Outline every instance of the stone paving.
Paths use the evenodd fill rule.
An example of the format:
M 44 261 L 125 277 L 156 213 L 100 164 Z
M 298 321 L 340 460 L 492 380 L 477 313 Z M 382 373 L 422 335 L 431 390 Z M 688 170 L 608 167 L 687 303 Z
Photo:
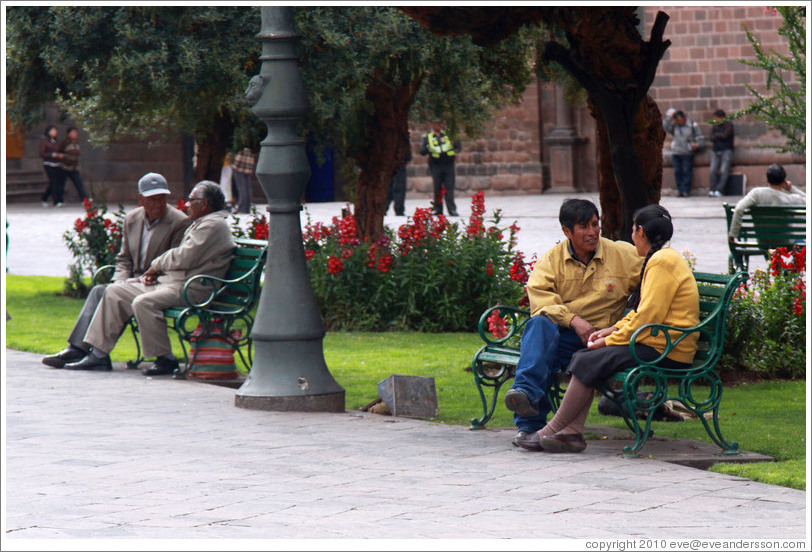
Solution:
M 805 534 L 806 492 L 643 458 L 625 459 L 603 447 L 591 446 L 578 456 L 531 453 L 509 446 L 512 429 L 471 431 L 463 427 L 349 411 L 342 414 L 266 412 L 235 408 L 233 389 L 164 377 L 148 378 L 117 364 L 113 373 L 55 371 L 40 364 L 40 355 L 6 350 L 5 539 L 212 539 L 216 538 L 263 539 L 491 539 L 495 538 L 568 539 L 669 538 L 674 539 L 803 539 Z
M 196 548 L 199 539 L 296 539 L 288 546 L 325 546 L 319 538 L 339 548 L 346 539 L 462 539 L 464 549 L 501 548 L 498 541 L 484 545 L 482 539 L 529 539 L 527 549 L 568 548 L 578 539 L 809 539 L 808 493 L 646 458 L 623 459 L 616 443 L 595 441 L 580 456 L 531 453 L 509 446 L 512 429 L 470 431 L 464 427 L 348 411 L 340 414 L 266 412 L 235 408 L 234 389 L 165 377 L 146 378 L 117 364 L 113 373 L 73 372 L 49 369 L 40 363 L 40 355 L 6 350 L 4 357 L 4 485 L 3 550 L 36 545 L 36 549 L 75 547 L 83 539 L 113 539 L 115 550 L 127 539 L 164 539 Z M 9 274 L 65 276 L 70 259 L 60 236 L 83 211 L 78 204 L 51 210 L 28 204 L 7 206 L 10 227 Z M 663 203 L 674 215 L 677 231 L 672 246 L 696 254 L 698 271 L 724 272 L 728 264 L 722 198 L 664 198 Z M 546 250 L 561 237 L 556 215 L 563 196 L 487 197 L 487 212 L 500 207 L 507 225 L 516 220 L 521 228 L 518 247 L 528 255 Z M 308 205 L 312 220 L 330 221 L 341 203 Z M 468 217 L 471 206 L 460 198 L 460 215 Z M 428 202 L 409 199 L 407 213 Z M 397 224 L 405 218 L 387 216 L 387 224 Z M 413 549 L 427 546 L 415 540 Z

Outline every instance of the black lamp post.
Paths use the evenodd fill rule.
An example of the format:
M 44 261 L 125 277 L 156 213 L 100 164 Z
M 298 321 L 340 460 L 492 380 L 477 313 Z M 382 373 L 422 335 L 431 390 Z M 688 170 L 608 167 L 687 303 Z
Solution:
M 256 174 L 268 201 L 269 221 L 269 248 L 264 281 L 252 334 L 255 350 L 250 375 L 236 393 L 235 403 L 238 407 L 261 410 L 344 412 L 345 392 L 328 371 L 323 354 L 324 327 L 308 276 L 302 240 L 300 215 L 302 198 L 310 173 L 304 142 L 297 133 L 297 125 L 306 108 L 306 99 L 299 71 L 292 9 L 288 7 L 261 7 L 262 27 L 258 38 L 262 43 L 261 72 L 252 79 L 246 92 L 246 98 L 255 114 L 267 125 L 268 133 L 261 145 Z

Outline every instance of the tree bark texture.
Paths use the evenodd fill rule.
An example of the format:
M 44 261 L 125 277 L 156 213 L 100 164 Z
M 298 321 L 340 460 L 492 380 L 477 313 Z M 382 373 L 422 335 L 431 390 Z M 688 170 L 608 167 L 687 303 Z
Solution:
M 593 8 L 588 9 L 570 8 L 553 8 L 554 22 L 567 36 L 569 47 L 551 41 L 545 45 L 543 59 L 561 64 L 588 92 L 590 112 L 598 120 L 599 182 L 602 208 L 610 207 L 603 215 L 603 232 L 607 237 L 631 240 L 632 213 L 637 209 L 659 199 L 662 173 L 662 145 L 665 133 L 653 131 L 660 124 L 659 111 L 647 95 L 660 59 L 671 42 L 661 40 L 668 16 L 662 12 L 658 13 L 649 43 L 644 42 L 637 31 L 634 8 Z M 608 169 L 607 158 L 611 161 L 611 175 Z
M 360 170 L 355 196 L 354 213 L 359 234 L 362 239 L 367 238 L 374 241 L 383 235 L 383 220 L 387 205 L 387 198 L 393 176 L 397 168 L 404 162 L 410 143 L 402 138 L 408 135 L 408 118 L 413 99 L 422 79 L 403 85 L 394 85 L 383 80 L 377 80 L 367 88 L 366 97 L 373 104 L 376 117 L 369 120 L 368 128 L 367 145 L 353 156 Z
M 602 236 L 612 239 L 619 239 L 624 233 L 620 223 L 630 219 L 636 209 L 647 204 L 659 203 L 661 195 L 661 186 L 663 169 L 661 147 L 655 145 L 663 142 L 665 134 L 661 124 L 661 115 L 656 103 L 650 96 L 646 96 L 645 102 L 639 108 L 632 137 L 634 150 L 638 152 L 638 158 L 641 165 L 643 182 L 647 188 L 638 202 L 633 197 L 627 208 L 628 214 L 624 214 L 621 192 L 616 180 L 606 126 L 599 116 L 592 114 L 596 119 L 597 161 L 599 176 L 599 190 L 601 213 Z M 595 109 L 590 105 L 591 112 Z
M 235 125 L 229 116 L 221 114 L 217 116 L 212 129 L 207 133 L 196 133 L 197 150 L 194 177 L 195 184 L 203 180 L 209 180 L 219 183 L 220 175 L 229 144 L 232 142 Z

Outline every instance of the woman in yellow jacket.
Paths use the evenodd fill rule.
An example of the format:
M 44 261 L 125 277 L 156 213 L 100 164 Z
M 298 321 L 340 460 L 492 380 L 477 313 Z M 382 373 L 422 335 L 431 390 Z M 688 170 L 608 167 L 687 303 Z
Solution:
M 587 348 L 574 354 L 567 370 L 572 376 L 559 409 L 547 426 L 517 444 L 529 450 L 555 452 L 581 452 L 587 447 L 582 432 L 593 399 L 595 386 L 616 372 L 634 365 L 629 348 L 630 339 L 635 330 L 646 324 L 654 323 L 677 327 L 691 327 L 699 324 L 699 300 L 697 286 L 691 271 L 679 253 L 665 245 L 673 235 L 673 225 L 668 211 L 660 205 L 648 205 L 636 211 L 633 217 L 633 240 L 639 255 L 645 256 L 641 281 L 637 289 L 629 298 L 630 313 L 613 326 L 594 332 L 588 339 Z M 696 350 L 697 335 L 693 334 L 682 340 L 659 364 L 674 368 L 686 368 L 690 366 Z M 662 331 L 656 336 L 642 333 L 636 343 L 636 352 L 641 360 L 650 361 L 660 356 L 665 349 L 666 340 Z M 675 331 L 672 340 L 677 337 Z

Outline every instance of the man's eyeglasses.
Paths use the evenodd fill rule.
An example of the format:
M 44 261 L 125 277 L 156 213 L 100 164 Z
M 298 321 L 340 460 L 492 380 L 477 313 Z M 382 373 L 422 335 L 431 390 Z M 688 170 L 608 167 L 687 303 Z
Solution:
M 191 198 L 191 197 L 186 200 L 186 203 L 191 203 L 195 201 L 202 201 L 206 199 L 204 198 Z

